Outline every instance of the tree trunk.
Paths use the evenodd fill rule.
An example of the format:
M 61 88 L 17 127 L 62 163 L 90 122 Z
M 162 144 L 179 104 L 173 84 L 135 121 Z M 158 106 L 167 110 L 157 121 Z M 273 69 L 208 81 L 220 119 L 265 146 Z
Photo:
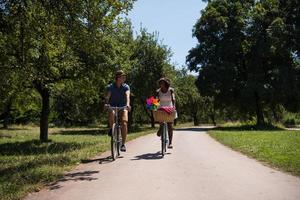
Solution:
M 48 88 L 46 88 L 40 83 L 34 82 L 35 87 L 40 94 L 42 98 L 42 109 L 40 119 L 40 141 L 43 142 L 47 142 L 48 140 L 48 121 L 50 110 L 50 93 Z
M 276 105 L 272 104 L 271 107 L 271 108 L 273 115 L 274 118 L 276 123 L 277 123 L 281 120 L 280 119 L 279 115 L 276 110 Z
M 151 113 L 150 115 L 145 105 L 146 103 L 142 98 L 140 99 L 142 106 L 143 104 L 143 107 L 147 116 L 150 118 L 151 122 L 151 127 L 154 128 L 155 126 L 155 124 L 153 114 L 154 113 L 150 112 Z
M 41 95 L 42 95 L 42 109 L 40 123 L 40 141 L 44 142 L 48 141 L 48 119 L 50 111 L 50 106 L 49 102 L 50 96 L 48 89 L 47 89 L 43 91 Z
M 9 121 L 11 110 L 12 102 L 12 98 L 10 97 L 6 103 L 5 105 L 4 112 L 0 115 L 0 119 L 3 119 L 3 128 L 6 129 L 8 128 Z
M 209 116 L 212 121 L 214 125 L 215 126 L 216 126 L 215 117 L 215 115 L 214 114 L 210 114 Z
M 3 126 L 4 129 L 8 129 L 9 120 L 6 116 L 4 119 Z
M 264 116 L 263 115 L 261 102 L 259 97 L 258 92 L 256 92 L 254 93 L 255 97 L 256 109 L 257 121 L 256 125 L 259 126 L 263 125 L 265 124 L 264 120 Z
M 199 126 L 200 122 L 199 124 L 199 118 L 198 120 L 197 114 L 193 114 L 194 127 L 195 126 Z
M 208 115 L 210 118 L 214 126 L 216 126 L 215 115 L 216 111 L 215 113 L 215 101 L 213 101 L 211 110 L 210 110 Z
M 194 118 L 194 126 L 199 126 L 199 121 L 197 116 L 192 117 Z
M 11 110 L 12 103 L 11 99 L 9 99 L 8 104 L 6 106 L 4 120 L 3 126 L 6 130 L 8 127 L 9 121 Z

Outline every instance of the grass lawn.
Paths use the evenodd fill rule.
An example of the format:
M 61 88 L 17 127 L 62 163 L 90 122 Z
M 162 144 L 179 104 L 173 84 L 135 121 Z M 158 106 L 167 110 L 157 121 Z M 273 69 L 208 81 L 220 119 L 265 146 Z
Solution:
M 214 138 L 220 142 L 232 148 L 258 160 L 262 162 L 286 172 L 290 173 L 297 176 L 300 176 L 300 131 L 275 130 L 241 130 L 238 128 L 229 128 L 229 127 L 209 131 L 209 134 Z
M 76 165 L 99 154 L 100 153 L 110 149 L 110 138 L 106 134 L 107 130 L 104 128 L 71 128 L 67 129 L 59 128 L 53 128 L 49 130 L 49 138 L 52 142 L 44 143 L 40 143 L 38 139 L 39 137 L 39 128 L 35 127 L 14 127 L 7 130 L 0 129 L 0 199 L 4 200 L 20 199 L 25 196 L 28 192 L 36 191 L 43 187 L 44 185 L 57 179 L 65 172 L 72 169 Z M 154 132 L 153 129 L 146 128 L 136 133 L 129 134 L 128 139 L 129 140 Z

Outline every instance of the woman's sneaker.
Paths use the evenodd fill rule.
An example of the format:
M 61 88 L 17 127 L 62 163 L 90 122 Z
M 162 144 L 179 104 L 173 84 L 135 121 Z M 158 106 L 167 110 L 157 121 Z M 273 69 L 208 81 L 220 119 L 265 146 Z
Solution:
M 123 144 L 120 149 L 122 152 L 126 152 L 126 148 L 124 144 Z

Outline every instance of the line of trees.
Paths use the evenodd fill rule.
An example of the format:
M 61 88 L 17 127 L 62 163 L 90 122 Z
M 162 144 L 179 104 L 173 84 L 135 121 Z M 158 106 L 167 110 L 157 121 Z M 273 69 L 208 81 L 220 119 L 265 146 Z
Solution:
M 212 97 L 214 107 L 218 110 L 227 110 L 227 113 L 231 113 L 241 118 L 245 118 L 256 115 L 256 125 L 261 125 L 265 124 L 265 112 L 272 112 L 274 120 L 280 120 L 280 114 L 284 109 L 294 112 L 299 112 L 300 108 L 300 3 L 298 0 L 248 0 L 243 1 L 233 0 L 211 0 L 203 11 L 201 16 L 195 25 L 193 31 L 193 36 L 197 38 L 199 44 L 190 50 L 187 58 L 187 62 L 189 69 L 200 73 L 197 82 L 197 86 L 202 96 Z
M 178 103 L 179 115 L 185 120 L 191 119 L 193 114 L 186 110 L 190 98 L 183 97 L 191 91 L 190 97 L 196 94 L 195 77 L 187 75 L 186 71 L 179 71 L 170 63 L 171 49 L 161 43 L 157 33 L 148 33 L 146 29 L 142 28 L 135 38 L 130 22 L 125 16 L 133 5 L 135 1 L 111 0 L 98 1 L 94 0 L 55 1 L 49 0 L 0 0 L 0 7 L 0 121 L 6 127 L 11 123 L 19 123 L 40 122 L 40 141 L 47 141 L 49 123 L 60 126 L 71 125 L 87 125 L 93 123 L 106 123 L 107 114 L 103 111 L 102 102 L 105 95 L 107 85 L 113 80 L 114 72 L 118 69 L 124 69 L 128 74 L 128 82 L 131 86 L 132 94 L 133 109 L 130 114 L 131 126 L 135 126 L 152 121 L 153 126 L 153 119 L 145 109 L 145 99 L 154 93 L 157 86 L 156 82 L 161 76 L 165 75 L 172 79 L 175 88 L 178 93 Z M 185 79 L 192 85 L 187 85 Z M 186 85 L 179 84 L 181 82 Z
M 199 43 L 195 48 L 191 49 L 187 57 L 188 68 L 200 73 L 198 78 L 188 74 L 185 68 L 178 70 L 170 61 L 172 54 L 171 49 L 160 41 L 158 33 L 149 33 L 144 27 L 134 36 L 130 20 L 124 17 L 133 6 L 135 1 L 111 0 L 87 0 L 62 1 L 44 0 L 0 0 L 0 121 L 6 129 L 9 124 L 36 122 L 40 123 L 40 141 L 48 141 L 48 123 L 58 126 L 68 126 L 107 123 L 107 115 L 103 110 L 103 99 L 108 84 L 113 80 L 115 70 L 124 69 L 128 75 L 127 81 L 131 87 L 133 108 L 129 118 L 131 129 L 150 122 L 154 127 L 153 118 L 147 111 L 145 105 L 145 99 L 153 94 L 157 86 L 156 82 L 160 77 L 165 75 L 169 77 L 175 90 L 179 120 L 184 121 L 194 121 L 195 126 L 201 123 L 214 123 L 227 121 L 246 120 L 256 116 L 257 124 L 261 126 L 271 114 L 273 119 L 280 121 L 284 110 L 299 112 L 300 101 L 299 26 L 299 1 L 262 0 L 258 1 L 216 0 L 210 1 L 192 30 Z

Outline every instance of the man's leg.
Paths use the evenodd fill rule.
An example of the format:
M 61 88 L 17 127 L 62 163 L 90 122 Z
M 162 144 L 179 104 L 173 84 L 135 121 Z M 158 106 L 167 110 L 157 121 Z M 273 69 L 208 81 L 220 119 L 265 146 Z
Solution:
M 121 118 L 122 132 L 122 142 L 121 151 L 126 151 L 126 149 L 125 145 L 127 137 L 128 131 L 128 111 L 126 110 L 123 111 L 119 114 L 121 114 Z
M 110 137 L 112 133 L 112 127 L 114 123 L 114 111 L 109 111 L 109 133 Z
M 128 129 L 128 125 L 127 127 L 128 123 L 129 122 L 122 121 L 122 145 L 125 144 L 127 137 Z

